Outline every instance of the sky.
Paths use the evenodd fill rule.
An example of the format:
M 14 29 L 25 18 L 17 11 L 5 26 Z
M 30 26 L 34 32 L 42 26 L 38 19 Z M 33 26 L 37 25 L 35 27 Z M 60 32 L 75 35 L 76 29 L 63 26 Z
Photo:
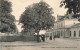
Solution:
M 37 3 L 41 1 L 41 0 L 10 0 L 8 1 L 12 2 L 12 9 L 13 9 L 12 13 L 15 17 L 16 20 L 19 20 L 21 14 L 24 12 L 25 8 L 34 3 Z M 57 19 L 57 15 L 64 15 L 65 14 L 67 10 L 66 9 L 65 10 L 63 6 L 62 9 L 60 6 L 59 8 L 61 0 L 43 0 L 45 2 L 50 5 L 51 8 L 53 8 L 53 12 L 54 12 L 53 16 Z M 20 31 L 21 31 L 21 27 L 22 26 L 18 25 L 17 26 L 19 30 Z

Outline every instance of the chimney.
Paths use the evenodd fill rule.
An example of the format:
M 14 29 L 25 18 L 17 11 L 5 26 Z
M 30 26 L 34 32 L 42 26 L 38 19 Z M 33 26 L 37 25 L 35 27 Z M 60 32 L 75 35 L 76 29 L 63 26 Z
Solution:
M 70 15 L 68 12 L 69 19 L 72 19 L 73 14 L 74 15 L 73 11 Z

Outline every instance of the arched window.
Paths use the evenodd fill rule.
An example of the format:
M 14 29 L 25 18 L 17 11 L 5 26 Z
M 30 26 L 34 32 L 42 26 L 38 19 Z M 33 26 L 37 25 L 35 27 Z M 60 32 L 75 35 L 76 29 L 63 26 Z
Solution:
M 74 38 L 76 35 L 76 31 L 74 31 Z
M 71 36 L 71 30 L 70 32 L 70 38 Z
M 62 35 L 62 30 L 61 32 L 61 37 Z
M 80 36 L 80 30 L 79 32 L 79 38 Z

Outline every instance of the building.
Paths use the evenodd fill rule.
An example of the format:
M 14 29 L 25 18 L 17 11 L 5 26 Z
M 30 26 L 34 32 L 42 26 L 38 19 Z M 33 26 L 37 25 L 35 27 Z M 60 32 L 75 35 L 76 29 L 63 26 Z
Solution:
M 50 37 L 51 35 L 53 37 L 54 36 L 53 33 L 54 32 L 53 29 L 49 29 L 48 31 L 47 29 L 45 34 L 46 40 L 51 38 Z
M 53 36 L 57 36 L 61 38 L 65 38 L 63 37 L 68 38 L 69 36 L 71 26 L 75 25 L 75 24 L 79 23 L 78 19 L 66 19 L 64 20 L 55 22 L 54 25 Z
M 70 16 L 70 14 L 66 16 L 68 17 L 62 16 L 62 19 L 61 16 L 56 17 L 58 18 L 56 22 L 54 24 L 53 31 L 49 31 L 51 30 L 47 31 L 46 36 L 47 34 L 50 38 L 50 36 L 55 37 L 53 36 L 60 38 L 80 38 L 80 23 L 77 18 L 72 18 L 72 14 Z
M 78 23 L 74 25 L 69 28 L 70 32 L 69 37 L 72 38 L 80 38 L 80 23 Z
M 79 25 L 80 27 L 80 23 L 77 18 L 72 18 L 72 15 L 74 14 L 69 14 L 65 16 L 57 16 L 57 20 L 54 24 L 54 28 L 53 31 L 52 36 L 56 36 L 62 38 L 79 38 L 80 36 L 78 35 L 80 35 L 79 31 L 80 31 L 79 27 L 80 29 Z M 62 18 L 61 19 L 61 17 L 62 17 Z

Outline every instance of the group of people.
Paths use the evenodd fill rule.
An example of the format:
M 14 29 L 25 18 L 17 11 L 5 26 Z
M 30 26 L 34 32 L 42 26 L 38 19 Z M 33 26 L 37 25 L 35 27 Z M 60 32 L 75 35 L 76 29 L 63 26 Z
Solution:
M 41 41 L 45 42 L 45 35 L 41 35 L 40 38 L 40 43 Z
M 41 35 L 39 38 L 41 43 L 41 41 L 45 42 L 45 35 Z M 50 36 L 49 39 L 52 40 L 52 37 L 55 41 L 55 35 L 54 37 Z

